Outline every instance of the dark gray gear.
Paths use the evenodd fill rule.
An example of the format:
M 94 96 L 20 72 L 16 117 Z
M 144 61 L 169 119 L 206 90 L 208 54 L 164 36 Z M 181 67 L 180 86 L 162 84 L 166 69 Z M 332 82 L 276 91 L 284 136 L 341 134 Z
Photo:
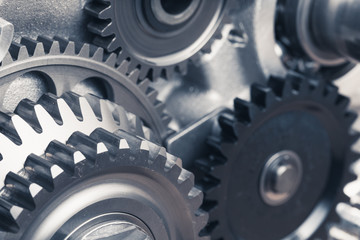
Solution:
M 194 187 L 194 176 L 176 164 L 177 158 L 166 153 L 164 148 L 124 131 L 119 130 L 114 134 L 98 128 L 88 136 L 78 132 L 73 134 L 65 144 L 55 141 L 51 142 L 42 156 L 32 154 L 28 157 L 23 169 L 17 174 L 9 173 L 7 177 L 6 193 L 0 201 L 1 210 L 0 226 L 6 233 L 0 233 L 1 239 L 96 239 L 173 240 L 208 239 L 199 236 L 199 232 L 205 226 L 208 216 L 199 210 L 202 200 L 202 192 Z
M 335 210 L 337 203 L 347 201 L 348 197 L 343 192 L 344 185 L 354 178 L 348 171 L 351 164 L 359 158 L 350 148 L 359 138 L 359 134 L 350 128 L 358 115 L 347 109 L 349 99 L 338 93 L 337 87 L 321 82 L 304 78 L 295 74 L 285 79 L 271 78 L 266 86 L 255 84 L 251 87 L 251 102 L 235 99 L 235 113 L 226 113 L 219 118 L 221 134 L 216 133 L 208 139 L 212 151 L 207 159 L 197 160 L 196 165 L 202 177 L 198 183 L 205 195 L 203 209 L 209 211 L 209 223 L 206 230 L 214 240 L 224 239 L 228 240 L 243 239 L 326 239 L 328 230 L 330 223 L 339 220 Z
M 164 104 L 157 100 L 157 92 L 149 86 L 149 79 L 138 81 L 139 71 L 135 70 L 128 73 L 129 62 L 122 61 L 121 65 L 117 65 L 118 57 L 116 54 L 104 54 L 104 49 L 87 44 L 80 44 L 56 37 L 53 39 L 39 36 L 37 40 L 26 38 L 22 38 L 20 43 L 13 43 L 10 48 L 9 53 L 4 59 L 0 68 L 0 78 L 1 80 L 0 89 L 2 96 L 0 106 L 10 106 L 8 111 L 13 111 L 17 104 L 22 98 L 17 99 L 17 96 L 22 97 L 23 85 L 30 81 L 36 82 L 41 81 L 45 83 L 46 88 L 44 92 L 50 92 L 59 96 L 64 93 L 70 91 L 76 91 L 82 94 L 88 90 L 81 90 L 85 87 L 92 87 L 91 92 L 121 105 L 128 111 L 133 113 L 142 118 L 145 123 L 160 137 L 164 137 L 168 134 L 168 130 L 167 126 L 171 118 L 164 113 Z M 38 89 L 38 85 L 33 88 L 29 93 Z M 33 101 L 38 100 L 34 97 Z
M 120 49 L 120 60 L 130 60 L 130 65 L 129 70 L 131 71 L 137 68 L 141 70 L 140 79 L 147 77 L 154 79 L 161 75 L 167 77 L 171 76 L 175 70 L 183 74 L 187 72 L 187 62 L 198 58 L 200 53 L 207 53 L 211 51 L 211 46 L 214 39 L 221 38 L 221 31 L 223 25 L 230 22 L 229 11 L 234 5 L 234 0 L 216 0 L 212 1 L 198 0 L 186 0 L 182 1 L 162 0 L 96 0 L 90 2 L 85 8 L 89 14 L 95 17 L 94 21 L 90 23 L 88 27 L 90 31 L 96 35 L 94 43 L 105 48 L 110 52 Z

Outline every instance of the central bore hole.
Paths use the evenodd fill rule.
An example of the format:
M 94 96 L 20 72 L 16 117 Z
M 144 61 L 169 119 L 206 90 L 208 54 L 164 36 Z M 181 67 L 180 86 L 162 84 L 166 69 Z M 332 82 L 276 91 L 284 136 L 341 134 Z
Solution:
M 167 13 L 175 15 L 175 14 L 179 14 L 183 12 L 188 8 L 192 1 L 193 0 L 161 0 L 161 4 L 163 8 Z

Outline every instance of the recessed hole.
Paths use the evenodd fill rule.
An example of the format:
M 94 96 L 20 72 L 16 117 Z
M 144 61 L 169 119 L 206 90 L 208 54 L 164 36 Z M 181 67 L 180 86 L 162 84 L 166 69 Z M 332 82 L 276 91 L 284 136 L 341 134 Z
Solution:
M 161 0 L 161 4 L 163 8 L 167 13 L 172 14 L 178 14 L 184 12 L 190 5 L 192 1 L 193 0 Z

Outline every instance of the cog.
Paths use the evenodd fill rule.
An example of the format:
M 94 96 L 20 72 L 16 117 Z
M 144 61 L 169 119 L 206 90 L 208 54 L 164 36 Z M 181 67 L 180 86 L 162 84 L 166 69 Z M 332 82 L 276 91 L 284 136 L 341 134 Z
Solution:
M 80 44 L 57 37 L 51 39 L 41 36 L 35 40 L 28 38 L 22 38 L 20 43 L 13 43 L 10 48 L 9 52 L 1 63 L 0 72 L 1 85 L 7 85 L 18 80 L 21 87 L 25 83 L 25 79 L 39 79 L 45 82 L 48 87 L 45 92 L 51 92 L 59 96 L 66 92 L 76 90 L 87 84 L 95 84 L 94 89 L 104 89 L 100 96 L 108 99 L 122 106 L 128 111 L 133 113 L 142 118 L 145 123 L 161 138 L 168 134 L 168 128 L 167 126 L 170 121 L 170 117 L 164 113 L 164 104 L 157 100 L 157 92 L 149 86 L 150 81 L 146 79 L 139 81 L 139 70 L 134 70 L 127 74 L 129 65 L 129 62 L 124 61 L 119 65 L 116 64 L 118 56 L 115 54 L 104 54 L 104 49 L 87 44 Z M 12 112 L 14 109 L 6 109 Z M 15 86 L 16 90 L 21 88 Z M 18 102 L 14 105 L 15 108 Z
M 3 234 L 2 239 L 17 239 L 21 238 L 30 239 L 101 239 L 115 237 L 119 239 L 133 239 L 137 240 L 150 239 L 209 239 L 198 235 L 200 231 L 206 224 L 207 214 L 199 210 L 202 200 L 202 192 L 194 187 L 194 176 L 189 172 L 183 169 L 174 161 L 175 157 L 168 154 L 164 148 L 124 131 L 120 130 L 113 134 L 99 127 L 88 136 L 79 132 L 74 133 L 65 144 L 55 141 L 51 142 L 42 156 L 29 155 L 23 169 L 17 174 L 9 173 L 6 180 L 7 200 L 2 200 L 1 204 L 2 208 L 0 221 L 2 228 L 9 232 Z M 54 214 L 57 216 L 55 222 L 53 218 Z
M 111 52 L 119 49 L 120 53 L 120 60 L 130 60 L 130 65 L 129 70 L 131 71 L 137 68 L 141 70 L 140 79 L 146 78 L 155 79 L 161 75 L 168 78 L 176 71 L 185 74 L 187 70 L 187 61 L 197 61 L 200 53 L 207 53 L 211 52 L 211 46 L 214 40 L 221 38 L 222 26 L 232 21 L 229 16 L 229 12 L 235 5 L 235 1 L 231 0 L 210 1 L 197 0 L 175 1 L 162 1 L 158 0 L 140 1 L 124 0 L 120 1 L 114 0 L 95 0 L 86 5 L 85 10 L 96 19 L 88 25 L 88 30 L 96 35 L 93 42 Z
M 347 110 L 349 99 L 339 94 L 336 87 L 321 82 L 309 80 L 294 74 L 285 79 L 271 78 L 266 87 L 255 83 L 251 88 L 251 102 L 235 99 L 235 113 L 226 113 L 219 118 L 221 133 L 212 135 L 209 140 L 212 151 L 208 159 L 196 160 L 196 169 L 203 175 L 197 184 L 204 191 L 205 199 L 202 208 L 210 213 L 210 220 L 205 232 L 211 234 L 212 239 L 310 239 L 326 239 L 328 223 L 338 219 L 335 209 L 336 204 L 348 199 L 341 189 L 353 178 L 348 172 L 349 167 L 358 155 L 351 151 L 352 144 L 358 140 L 359 134 L 350 129 L 357 115 Z

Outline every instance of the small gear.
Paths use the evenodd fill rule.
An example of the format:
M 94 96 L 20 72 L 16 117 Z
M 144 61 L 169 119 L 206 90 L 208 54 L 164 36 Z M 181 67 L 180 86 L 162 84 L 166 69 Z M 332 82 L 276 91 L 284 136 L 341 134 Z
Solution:
M 286 79 L 271 78 L 266 86 L 256 84 L 251 87 L 251 102 L 235 99 L 235 113 L 226 113 L 219 118 L 221 133 L 213 135 L 208 141 L 213 151 L 209 158 L 196 161 L 196 168 L 203 174 L 197 185 L 205 192 L 205 199 L 202 208 L 210 213 L 210 220 L 205 232 L 210 233 L 213 239 L 294 239 L 326 239 L 328 223 L 338 219 L 335 209 L 336 204 L 348 199 L 341 189 L 353 178 L 348 172 L 349 167 L 357 158 L 357 154 L 351 151 L 352 144 L 358 140 L 359 134 L 354 132 L 350 127 L 356 119 L 356 114 L 347 110 L 349 100 L 338 93 L 337 88 L 322 82 L 309 80 L 297 75 L 293 74 Z
M 45 92 L 51 92 L 59 96 L 66 92 L 80 90 L 79 93 L 82 94 L 81 87 L 85 85 L 94 85 L 92 89 L 96 89 L 95 94 L 108 99 L 122 106 L 128 111 L 133 113 L 140 117 L 159 137 L 165 137 L 168 133 L 168 128 L 167 126 L 170 121 L 170 117 L 164 113 L 164 104 L 157 100 L 157 92 L 149 86 L 150 81 L 146 79 L 139 81 L 139 70 L 134 70 L 127 75 L 129 63 L 124 60 L 120 66 L 116 64 L 118 56 L 115 54 L 104 54 L 104 49 L 87 44 L 76 43 L 57 37 L 53 39 L 41 36 L 35 40 L 25 37 L 21 39 L 20 43 L 13 43 L 10 48 L 9 52 L 1 63 L 0 72 L 1 85 L 9 85 L 10 91 L 4 93 L 4 98 L 1 106 L 7 105 L 11 107 L 5 109 L 12 112 L 18 103 L 24 97 L 17 91 L 23 91 L 24 85 L 29 81 L 45 81 L 47 88 Z M 100 95 L 96 93 L 99 89 L 103 90 Z M 7 100 L 11 104 L 4 104 Z M 36 86 L 33 91 L 40 87 Z M 5 97 L 9 95 L 9 100 Z M 38 100 L 34 97 L 33 101 Z M 12 83 L 16 84 L 12 87 Z M 20 99 L 16 99 L 18 95 Z
M 44 155 L 40 156 L 32 154 L 28 157 L 24 167 L 18 174 L 9 173 L 7 177 L 6 194 L 7 201 L 1 200 L 1 216 L 0 221 L 2 229 L 9 231 L 0 235 L 2 239 L 83 239 L 130 239 L 134 240 L 157 239 L 177 239 L 181 240 L 200 239 L 208 239 L 199 235 L 200 230 L 206 225 L 207 215 L 199 210 L 202 200 L 202 192 L 194 187 L 194 179 L 193 175 L 176 164 L 174 156 L 168 154 L 164 148 L 124 131 L 119 130 L 114 134 L 99 128 L 88 136 L 78 132 L 73 134 L 65 144 L 54 141 L 49 144 Z
M 187 62 L 190 60 L 195 60 L 199 57 L 198 53 L 210 53 L 212 42 L 216 39 L 221 38 L 221 31 L 224 24 L 231 22 L 229 15 L 229 11 L 235 6 L 235 1 L 231 0 L 218 0 L 214 1 L 194 0 L 177 1 L 165 0 L 167 1 L 157 0 L 136 1 L 130 0 L 96 0 L 90 2 L 85 8 L 89 14 L 96 19 L 88 25 L 88 29 L 96 35 L 94 43 L 106 49 L 111 52 L 120 49 L 120 59 L 130 61 L 130 71 L 139 68 L 141 72 L 140 79 L 147 77 L 154 79 L 162 75 L 168 77 L 172 75 L 175 70 L 183 74 L 187 72 Z

